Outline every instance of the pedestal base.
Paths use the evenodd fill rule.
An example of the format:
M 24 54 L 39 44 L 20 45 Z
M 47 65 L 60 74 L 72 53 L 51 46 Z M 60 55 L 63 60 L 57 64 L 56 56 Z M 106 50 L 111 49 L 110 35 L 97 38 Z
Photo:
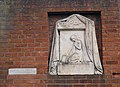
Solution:
M 94 64 L 92 62 L 88 62 L 86 63 L 72 64 L 59 64 L 58 67 L 58 75 L 79 75 L 90 74 L 94 74 Z

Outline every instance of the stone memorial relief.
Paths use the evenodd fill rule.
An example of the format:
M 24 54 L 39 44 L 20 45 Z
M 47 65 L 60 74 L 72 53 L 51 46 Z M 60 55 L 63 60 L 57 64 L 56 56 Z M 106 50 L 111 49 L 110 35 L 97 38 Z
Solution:
M 99 55 L 97 43 L 95 32 L 95 26 L 93 21 L 85 17 L 78 14 L 74 14 L 64 19 L 58 20 L 56 23 L 56 28 L 54 31 L 54 32 L 50 56 L 49 67 L 49 74 L 54 75 L 74 75 L 97 74 L 102 74 L 103 72 Z

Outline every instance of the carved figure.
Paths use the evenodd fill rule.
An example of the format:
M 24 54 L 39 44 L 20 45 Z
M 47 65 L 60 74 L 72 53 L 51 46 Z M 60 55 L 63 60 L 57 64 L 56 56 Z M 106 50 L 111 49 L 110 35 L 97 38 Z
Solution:
M 63 59 L 62 57 L 63 62 L 67 63 L 71 63 L 73 64 L 76 63 L 74 64 L 78 63 L 83 60 L 82 57 L 82 45 L 81 47 L 82 43 L 80 39 L 81 38 L 78 38 L 76 34 L 75 34 L 71 36 L 70 39 L 73 43 L 72 47 L 69 51 L 67 55 L 63 55 Z M 66 57 L 66 58 L 65 59 L 65 57 Z M 65 60 L 65 61 L 64 62 L 64 60 Z

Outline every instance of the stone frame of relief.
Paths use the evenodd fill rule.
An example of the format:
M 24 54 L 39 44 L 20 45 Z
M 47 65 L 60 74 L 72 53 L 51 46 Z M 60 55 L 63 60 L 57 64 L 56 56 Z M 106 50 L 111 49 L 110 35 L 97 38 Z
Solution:
M 77 14 L 74 14 L 64 19 L 58 20 L 56 23 L 56 28 L 54 31 L 53 39 L 52 44 L 50 56 L 49 67 L 49 74 L 54 75 L 74 75 L 99 74 L 103 74 L 103 70 L 102 67 L 98 50 L 97 42 L 95 32 L 95 28 L 94 21 L 91 20 L 81 15 Z

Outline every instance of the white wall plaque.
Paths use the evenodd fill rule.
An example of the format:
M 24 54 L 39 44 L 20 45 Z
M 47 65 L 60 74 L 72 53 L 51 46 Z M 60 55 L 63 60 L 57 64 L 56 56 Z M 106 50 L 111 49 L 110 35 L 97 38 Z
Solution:
M 97 43 L 95 31 L 95 26 L 93 21 L 85 17 L 78 14 L 74 14 L 64 19 L 57 21 L 56 26 L 56 28 L 54 32 L 52 45 L 50 58 L 49 67 L 49 73 L 52 75 L 64 75 L 85 74 L 102 74 L 103 72 L 99 55 Z
M 11 75 L 16 75 L 29 74 L 37 74 L 37 68 L 11 68 L 8 70 L 8 74 Z

